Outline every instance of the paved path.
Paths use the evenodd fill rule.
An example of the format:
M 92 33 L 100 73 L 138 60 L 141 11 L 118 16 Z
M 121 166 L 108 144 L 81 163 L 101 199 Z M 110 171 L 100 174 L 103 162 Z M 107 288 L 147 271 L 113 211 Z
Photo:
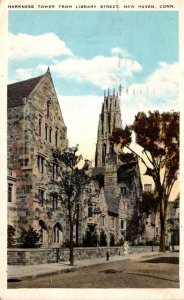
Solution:
M 75 269 L 77 269 L 87 267 L 93 265 L 104 264 L 108 264 L 108 262 L 105 257 L 101 257 L 99 258 L 80 260 L 75 260 L 75 265 L 73 266 L 69 266 L 69 262 L 63 262 L 55 263 L 43 264 L 26 266 L 16 265 L 8 265 L 8 279 L 9 281 L 14 280 L 20 280 L 30 278 L 38 277 L 42 276 L 58 274 L 64 272 L 69 272 Z M 161 255 L 163 255 L 163 253 L 159 252 L 144 252 L 146 253 L 134 254 L 130 254 L 118 256 L 111 256 L 109 261 L 129 260 L 146 259 L 149 257 L 157 257 Z

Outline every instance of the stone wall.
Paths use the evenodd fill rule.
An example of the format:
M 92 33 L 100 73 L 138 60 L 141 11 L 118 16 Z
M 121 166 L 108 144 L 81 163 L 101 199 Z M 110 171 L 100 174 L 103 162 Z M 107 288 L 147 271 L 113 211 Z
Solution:
M 8 249 L 8 265 L 33 265 L 49 263 L 55 263 L 59 261 L 69 261 L 69 249 Z M 74 248 L 74 256 L 76 260 L 86 259 L 90 259 L 100 257 L 106 257 L 106 251 L 109 250 L 111 256 L 116 255 L 124 255 L 124 251 L 123 247 L 101 247 L 97 248 Z M 151 252 L 151 247 L 147 246 L 135 246 L 133 247 L 129 247 L 129 252 L 130 254 L 134 253 L 138 253 Z M 154 251 L 158 251 L 158 247 L 154 247 Z

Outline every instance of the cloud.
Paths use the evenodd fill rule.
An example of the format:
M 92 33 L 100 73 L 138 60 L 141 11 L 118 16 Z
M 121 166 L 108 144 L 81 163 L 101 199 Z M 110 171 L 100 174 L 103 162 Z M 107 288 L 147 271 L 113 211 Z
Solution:
M 61 59 L 62 58 L 52 59 L 50 66 L 52 73 L 55 73 L 60 77 L 67 80 L 73 80 L 77 82 L 90 83 L 102 89 L 113 88 L 118 87 L 120 83 L 124 84 L 127 79 L 132 77 L 134 74 L 142 71 L 142 67 L 138 61 L 132 59 L 127 57 L 128 53 L 122 49 L 117 47 L 112 49 L 113 55 L 111 56 L 96 56 L 90 59 L 79 57 L 73 56 L 69 58 Z M 30 77 L 36 76 L 35 71 L 44 71 L 47 67 L 44 65 L 40 65 L 35 68 L 30 68 L 24 69 L 20 68 L 16 70 L 15 80 L 21 80 L 26 79 Z M 19 51 L 25 51 L 25 49 L 20 50 L 18 46 L 14 52 L 14 57 L 20 55 Z M 33 56 L 33 52 L 34 51 L 30 50 L 29 55 Z M 121 52 L 121 59 L 116 53 Z M 49 48 L 47 44 L 46 50 L 50 51 L 50 46 Z M 44 57 L 44 53 L 40 53 L 39 56 L 43 55 Z M 22 40 L 20 39 L 21 43 L 25 44 Z M 55 52 L 51 51 L 52 56 Z M 38 52 L 36 52 L 34 55 L 38 55 Z M 37 51 L 41 52 L 41 49 Z M 22 57 L 25 55 L 23 53 Z M 59 39 L 59 43 L 61 42 Z
M 41 74 L 45 73 L 48 67 L 49 66 L 44 64 L 40 64 L 33 68 L 20 68 L 16 69 L 13 78 L 12 77 L 9 81 L 9 84 L 18 81 L 22 81 L 31 78 L 39 76 L 39 74 Z
M 72 51 L 66 46 L 64 41 L 60 40 L 54 33 L 48 33 L 36 36 L 19 33 L 17 35 L 15 34 L 9 33 L 9 52 L 8 50 L 9 55 L 9 59 L 25 59 L 35 57 L 44 57 L 51 58 L 60 56 L 64 55 L 71 56 L 73 55 Z
M 56 73 L 61 77 L 67 79 L 75 80 L 81 82 L 89 82 L 101 88 L 101 89 L 105 89 L 117 86 L 120 82 L 124 82 L 126 78 L 131 77 L 135 73 L 142 71 L 142 66 L 137 61 L 126 58 L 121 58 L 121 59 L 117 56 L 97 56 L 91 59 L 79 58 L 75 57 L 66 59 L 59 62 L 51 66 L 51 70 Z
M 169 64 L 161 62 L 163 63 L 159 63 L 158 68 L 150 75 L 146 79 L 143 83 L 135 83 L 129 86 L 124 88 L 122 92 L 121 99 L 121 107 L 124 124 L 129 124 L 133 122 L 134 118 L 138 111 L 150 111 L 159 110 L 160 112 L 165 111 L 170 111 L 172 110 L 179 111 L 179 95 L 178 91 L 179 77 L 179 64 L 177 63 Z

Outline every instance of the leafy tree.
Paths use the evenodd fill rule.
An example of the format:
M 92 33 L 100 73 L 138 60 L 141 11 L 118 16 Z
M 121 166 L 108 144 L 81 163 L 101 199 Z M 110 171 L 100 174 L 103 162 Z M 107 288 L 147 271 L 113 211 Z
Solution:
M 161 113 L 157 111 L 147 113 L 139 112 L 135 117 L 134 123 L 131 127 L 126 126 L 125 129 L 117 128 L 114 131 L 111 140 L 113 142 L 121 145 L 121 149 L 125 147 L 130 150 L 131 155 L 131 159 L 139 158 L 146 167 L 146 173 L 144 174 L 153 178 L 155 185 L 155 189 L 159 199 L 160 215 L 161 232 L 160 247 L 160 251 L 165 251 L 166 215 L 167 217 L 167 212 L 169 197 L 174 184 L 177 179 L 179 167 L 179 112 L 167 112 Z M 142 148 L 142 156 L 130 146 L 131 140 L 131 134 L 133 130 L 136 135 L 136 141 Z
M 14 237 L 16 229 L 15 231 L 15 229 L 12 225 L 8 225 L 8 248 L 14 248 L 16 244 L 16 241 Z
M 138 236 L 142 234 L 144 230 L 144 227 L 142 217 L 138 212 L 137 209 L 128 220 L 127 218 L 127 224 L 126 235 L 127 239 L 131 241 L 135 240 Z
M 143 192 L 142 195 L 142 200 L 140 204 L 140 210 L 141 212 L 146 214 L 146 216 L 147 216 L 152 213 L 157 213 L 159 205 L 159 200 L 157 194 L 154 192 Z
M 37 247 L 37 243 L 39 242 L 40 237 L 39 233 L 38 233 L 30 226 L 28 230 L 24 229 L 22 231 L 20 236 L 18 240 L 21 244 L 22 248 L 35 248 Z
M 100 233 L 100 244 L 99 242 L 100 246 L 107 246 L 107 240 L 106 235 L 103 229 Z
M 87 173 L 85 168 L 79 169 L 78 165 L 82 158 L 82 155 L 77 155 L 78 146 L 74 147 L 69 147 L 65 149 L 65 150 L 61 152 L 58 150 L 53 151 L 53 158 L 54 162 L 58 167 L 58 179 L 54 182 L 58 186 L 60 197 L 60 201 L 62 206 L 67 213 L 68 217 L 70 233 L 69 243 L 70 253 L 70 266 L 74 265 L 74 250 L 73 252 L 74 244 L 74 240 L 73 236 L 74 230 L 74 226 L 76 225 L 78 218 L 78 213 L 80 204 L 80 200 L 81 196 L 84 192 L 88 193 L 88 187 L 91 180 L 90 176 Z

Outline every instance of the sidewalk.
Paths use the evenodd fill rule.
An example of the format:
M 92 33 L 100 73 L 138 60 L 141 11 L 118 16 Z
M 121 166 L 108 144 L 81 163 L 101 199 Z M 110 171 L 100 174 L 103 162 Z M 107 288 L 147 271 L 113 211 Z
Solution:
M 63 262 L 55 263 L 43 264 L 26 266 L 16 265 L 8 265 L 8 280 L 21 280 L 31 278 L 57 274 L 65 272 L 71 272 L 76 270 L 77 269 L 100 264 L 107 264 L 110 262 L 122 260 L 129 260 L 146 259 L 149 257 L 153 257 L 163 255 L 163 253 L 157 252 L 147 252 L 149 253 L 130 254 L 118 256 L 110 256 L 110 257 L 109 261 L 106 261 L 106 257 L 102 257 L 98 258 L 81 260 L 75 260 L 75 265 L 73 266 L 69 266 L 69 262 Z

